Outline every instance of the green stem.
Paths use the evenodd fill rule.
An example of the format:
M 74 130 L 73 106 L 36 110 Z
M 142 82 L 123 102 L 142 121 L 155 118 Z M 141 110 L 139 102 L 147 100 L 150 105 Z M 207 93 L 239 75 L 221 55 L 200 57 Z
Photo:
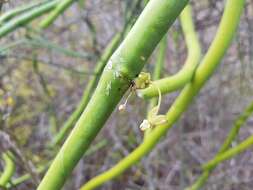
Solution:
M 7 189 L 13 188 L 14 187 L 30 179 L 31 179 L 31 175 L 27 173 L 28 174 L 25 174 L 11 181 L 11 183 L 8 183 L 6 186 Z M 39 174 L 46 170 L 47 169 L 49 164 L 46 164 L 46 165 L 38 167 L 38 169 L 36 169 L 36 172 Z
M 253 101 L 240 116 L 236 121 L 233 127 L 229 133 L 229 134 L 224 143 L 220 149 L 218 153 L 219 154 L 227 150 L 238 134 L 240 129 L 246 122 L 248 118 L 252 115 L 253 111 Z
M 244 125 L 248 118 L 252 115 L 253 111 L 253 101 L 238 118 L 235 122 L 234 125 L 230 131 L 223 144 L 215 157 L 217 157 L 227 150 L 228 150 L 231 145 L 231 144 L 237 136 L 241 127 Z M 209 176 L 214 169 L 215 169 L 216 165 L 211 168 L 207 170 L 205 170 L 202 174 L 191 187 L 188 187 L 187 190 L 197 190 L 201 188 L 205 184 L 209 177 Z
M 18 18 L 11 20 L 0 27 L 0 38 L 2 38 L 3 37 L 17 28 L 26 24 L 36 18 L 40 16 L 49 11 L 55 7 L 59 1 L 60 0 L 53 0 L 38 7 L 33 9 L 30 11 L 19 16 Z
M 192 78 L 197 65 L 199 63 L 201 55 L 201 49 L 199 41 L 196 32 L 194 28 L 194 23 L 193 23 L 191 7 L 187 6 L 182 12 L 180 16 L 181 25 L 183 30 L 184 35 L 187 47 L 188 53 L 187 59 L 186 59 L 184 67 L 176 74 L 172 76 L 152 82 L 156 85 L 152 85 L 145 89 L 141 90 L 138 91 L 138 95 L 145 98 L 150 98 L 156 96 L 158 96 L 158 93 L 155 87 L 155 86 L 159 87 L 161 91 L 162 94 L 164 94 L 183 88 L 185 84 L 189 83 L 190 82 Z
M 15 171 L 15 164 L 13 160 L 13 158 L 11 158 L 11 156 L 10 152 L 4 152 L 2 156 L 5 163 L 4 171 L 3 172 L 1 176 L 0 177 L 0 187 L 4 187 L 11 179 L 11 178 L 13 175 Z
M 18 15 L 25 12 L 30 10 L 34 8 L 42 5 L 48 2 L 49 2 L 49 0 L 45 0 L 43 1 L 36 1 L 31 3 L 31 4 L 20 6 L 7 12 L 0 16 L 0 25 L 5 24 L 3 23 Z
M 166 59 L 167 42 L 167 36 L 166 34 L 162 40 L 159 45 L 159 49 L 157 57 L 157 61 L 153 72 L 152 79 L 153 80 L 157 80 L 161 78 L 161 74 L 163 69 L 164 63 Z M 153 108 L 157 103 L 157 98 L 154 98 L 150 100 L 150 104 L 149 108 Z M 153 86 L 152 84 L 151 86 Z
M 156 126 L 144 139 L 143 143 L 138 146 L 134 151 L 112 168 L 106 172 L 94 178 L 82 187 L 81 190 L 90 190 L 119 175 L 123 172 L 128 168 L 139 161 L 142 157 L 150 152 L 158 142 L 174 124 L 191 103 L 193 99 L 198 93 L 202 87 L 213 73 L 218 65 L 225 54 L 233 38 L 233 36 L 236 31 L 240 18 L 241 13 L 245 2 L 244 0 L 228 0 L 226 5 L 222 19 L 215 38 L 210 47 L 202 62 L 197 69 L 193 79 L 191 83 L 186 86 L 170 108 L 166 115 L 167 117 L 168 123 L 160 126 Z
M 231 148 L 223 153 L 219 155 L 212 160 L 208 162 L 202 166 L 203 170 L 209 170 L 216 166 L 221 162 L 229 159 L 236 155 L 237 155 L 242 152 L 246 150 L 252 146 L 253 144 L 253 135 L 252 135 L 242 142 L 236 146 L 232 148 Z
M 56 7 L 39 25 L 39 28 L 45 29 L 46 28 L 50 26 L 48 25 L 51 25 L 57 17 L 61 14 L 77 0 L 61 0 Z
M 30 179 L 31 179 L 31 175 L 29 174 L 25 174 L 11 181 L 11 183 L 8 183 L 6 186 L 7 189 L 12 188 Z M 88 149 L 84 156 L 85 157 L 89 156 L 96 152 L 108 144 L 107 140 L 103 140 L 97 143 L 97 144 L 93 146 Z M 50 162 L 42 166 L 38 167 L 37 172 L 37 173 L 41 173 L 45 171 L 48 167 L 50 163 Z
M 54 137 L 52 145 L 54 146 L 57 144 L 61 143 L 68 133 L 74 126 L 81 114 L 87 105 L 92 93 L 96 86 L 98 82 L 98 80 L 106 64 L 113 53 L 118 46 L 122 38 L 127 32 L 129 27 L 129 23 L 132 19 L 134 14 L 134 12 L 137 7 L 139 3 L 139 0 L 132 3 L 134 4 L 128 12 L 127 17 L 127 23 L 124 27 L 122 32 L 118 32 L 112 39 L 107 46 L 104 51 L 94 70 L 95 76 L 90 77 L 88 81 L 89 81 L 83 93 L 82 99 L 77 108 L 71 115 L 65 123 L 57 135 Z
M 166 1 L 162 0 L 151 0 L 148 4 L 125 39 L 112 56 L 104 70 L 97 87 L 85 110 L 80 117 L 70 135 L 62 147 L 43 179 L 38 188 L 38 190 L 52 189 L 57 190 L 61 188 L 69 175 L 107 120 L 124 94 L 130 86 L 133 79 L 139 74 L 147 60 L 156 46 L 180 13 L 188 1 L 184 0 L 179 1 L 175 0 Z
M 95 68 L 94 71 L 96 75 L 91 76 L 88 81 L 89 81 L 83 93 L 81 100 L 76 109 L 71 115 L 60 130 L 53 140 L 52 146 L 54 146 L 57 144 L 61 143 L 66 136 L 67 133 L 72 129 L 88 103 L 92 94 L 93 90 L 96 86 L 98 82 L 98 80 L 107 62 L 116 48 L 120 42 L 121 38 L 121 34 L 117 33 L 113 38 L 106 48 Z

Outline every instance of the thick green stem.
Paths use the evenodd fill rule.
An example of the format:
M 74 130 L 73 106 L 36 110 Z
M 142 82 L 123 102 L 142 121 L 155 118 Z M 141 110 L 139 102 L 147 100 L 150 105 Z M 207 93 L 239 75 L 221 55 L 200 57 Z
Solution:
M 49 2 L 42 5 L 31 10 L 26 13 L 21 14 L 20 16 L 15 19 L 13 19 L 6 23 L 0 27 L 0 38 L 2 38 L 3 37 L 17 28 L 24 25 L 28 23 L 34 19 L 40 16 L 49 11 L 55 7 L 59 1 L 60 0 L 52 0 L 54 1 L 49 1 Z
M 52 24 L 57 17 L 61 14 L 77 0 L 61 0 L 56 7 L 40 24 L 39 27 L 43 29 L 47 28 L 48 26 Z
M 87 105 L 92 93 L 96 86 L 98 82 L 98 80 L 106 64 L 113 53 L 118 46 L 122 38 L 127 32 L 128 31 L 130 26 L 129 24 L 133 17 L 133 14 L 138 5 L 140 0 L 133 2 L 133 7 L 131 7 L 130 11 L 127 12 L 127 20 L 122 32 L 118 32 L 112 39 L 106 47 L 103 53 L 94 70 L 94 72 L 96 75 L 89 78 L 89 81 L 83 93 L 82 99 L 77 108 L 71 115 L 67 121 L 65 123 L 59 132 L 55 137 L 53 140 L 53 146 L 60 143 L 65 138 L 68 133 L 74 126 L 81 114 Z
M 184 0 L 179 1 L 175 0 L 166 1 L 162 0 L 151 0 L 148 4 L 125 39 L 112 56 L 104 70 L 97 87 L 93 95 L 86 108 L 80 117 L 70 135 L 59 152 L 45 176 L 39 186 L 37 190 L 44 190 L 48 189 L 57 190 L 61 188 L 77 163 L 85 152 L 116 106 L 129 87 L 133 79 L 138 76 L 144 65 L 154 49 L 176 18 L 180 13 L 188 1 Z
M 138 95 L 145 98 L 150 98 L 156 96 L 158 96 L 158 92 L 155 86 L 156 86 L 160 88 L 162 94 L 164 94 L 183 88 L 186 84 L 190 82 L 192 78 L 197 65 L 199 63 L 201 55 L 201 49 L 199 41 L 196 32 L 194 28 L 194 23 L 193 23 L 191 7 L 190 6 L 186 6 L 184 10 L 182 12 L 180 16 L 181 25 L 183 30 L 184 35 L 187 47 L 188 53 L 187 59 L 186 59 L 184 67 L 176 74 L 172 76 L 155 81 L 154 80 L 155 87 L 154 85 L 152 85 L 145 89 L 141 90 L 138 91 Z
M 82 99 L 77 108 L 71 115 L 65 123 L 57 135 L 54 137 L 52 146 L 53 145 L 54 146 L 57 144 L 61 143 L 64 138 L 65 138 L 67 133 L 71 130 L 81 115 L 88 103 L 92 94 L 93 90 L 96 86 L 99 78 L 107 62 L 118 45 L 120 43 L 121 35 L 120 33 L 117 33 L 113 38 L 106 48 L 95 68 L 94 71 L 96 75 L 90 77 L 87 85 L 83 93 Z
M 228 150 L 231 145 L 232 142 L 234 141 L 238 134 L 240 129 L 245 123 L 250 116 L 252 115 L 253 111 L 253 101 L 246 109 L 238 118 L 235 122 L 234 125 L 230 131 L 223 144 L 215 157 L 217 157 L 227 150 Z M 215 169 L 216 165 L 213 166 L 213 167 L 207 170 L 204 170 L 204 172 L 202 174 L 191 187 L 188 187 L 187 190 L 197 190 L 201 188 L 205 184 L 209 177 L 209 176 L 214 169 Z
M 11 156 L 10 152 L 4 152 L 2 156 L 5 163 L 4 171 L 3 172 L 0 177 L 0 187 L 4 187 L 11 179 L 11 178 L 13 175 L 15 171 L 15 164 L 13 160 L 13 158 L 11 158 Z
M 198 93 L 202 87 L 213 73 L 218 65 L 225 54 L 232 40 L 237 28 L 240 18 L 241 13 L 245 2 L 244 0 L 228 0 L 226 5 L 222 19 L 215 38 L 210 47 L 202 62 L 197 69 L 192 82 L 185 87 L 179 96 L 175 101 L 169 110 L 166 115 L 167 117 L 168 123 L 160 126 L 156 126 L 144 139 L 143 143 L 137 147 L 134 151 L 112 168 L 106 172 L 94 178 L 89 182 L 82 187 L 81 190 L 90 190 L 119 175 L 132 165 L 139 161 L 142 157 L 150 152 L 158 142 L 174 124 L 191 103 L 193 99 Z
M 159 49 L 157 58 L 157 62 L 156 62 L 153 74 L 153 79 L 158 79 L 160 78 L 164 63 L 165 59 L 166 52 L 167 46 L 167 36 L 166 34 L 162 40 L 159 45 Z M 102 180 L 96 180 L 98 177 L 95 178 L 93 183 L 93 179 L 91 179 L 88 183 L 92 184 L 94 185 L 90 187 L 91 188 L 94 188 L 99 186 L 107 181 L 108 181 L 115 177 L 115 175 L 109 175 L 107 176 L 111 176 L 107 178 L 103 178 Z M 148 107 L 151 109 L 152 108 L 157 104 L 157 98 L 153 98 L 149 103 Z M 148 130 L 144 132 L 146 137 L 150 131 L 151 132 L 152 131 Z M 89 187 L 84 187 L 86 186 L 86 185 L 82 188 L 86 189 L 90 189 L 89 188 Z M 115 166 L 115 170 L 117 170 L 117 166 Z

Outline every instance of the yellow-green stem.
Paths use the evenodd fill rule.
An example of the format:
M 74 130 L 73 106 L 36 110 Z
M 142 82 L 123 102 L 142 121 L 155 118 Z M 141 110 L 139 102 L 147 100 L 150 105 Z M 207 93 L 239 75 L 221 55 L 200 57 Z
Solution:
M 184 35 L 187 47 L 188 54 L 185 63 L 184 67 L 176 74 L 153 82 L 156 86 L 152 85 L 145 89 L 141 90 L 138 91 L 138 95 L 141 97 L 146 98 L 150 98 L 156 96 L 158 96 L 158 93 L 155 87 L 155 86 L 159 87 L 160 90 L 162 94 L 164 94 L 183 88 L 186 84 L 190 82 L 192 78 L 197 65 L 199 63 L 201 55 L 201 49 L 197 34 L 194 28 L 194 23 L 193 23 L 191 7 L 190 6 L 186 6 L 184 10 L 182 12 L 180 16 L 180 20 Z
M 15 164 L 12 157 L 10 152 L 6 152 L 2 154 L 2 158 L 3 158 L 5 164 L 3 173 L 1 174 L 0 179 L 0 187 L 5 187 L 5 186 L 11 179 L 11 178 L 13 175 L 15 171 Z
M 142 144 L 137 147 L 134 151 L 108 171 L 94 178 L 83 186 L 80 190 L 90 190 L 95 188 L 101 185 L 105 182 L 119 175 L 128 168 L 137 162 L 145 155 L 149 153 L 159 141 L 173 125 L 187 108 L 203 86 L 209 78 L 213 73 L 221 61 L 227 50 L 232 41 L 233 37 L 238 25 L 245 1 L 243 0 L 228 0 L 226 4 L 222 19 L 214 40 L 213 41 L 207 53 L 203 59 L 201 63 L 197 69 L 192 82 L 185 87 L 179 96 L 175 101 L 169 110 L 166 115 L 167 117 L 168 123 L 160 126 L 156 126 L 153 130 L 144 140 Z

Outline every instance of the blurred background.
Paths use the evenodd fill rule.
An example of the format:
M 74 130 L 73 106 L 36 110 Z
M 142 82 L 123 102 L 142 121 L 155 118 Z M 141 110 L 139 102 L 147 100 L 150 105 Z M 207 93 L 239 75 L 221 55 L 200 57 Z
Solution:
M 16 150 L 20 157 L 16 163 L 15 178 L 27 173 L 34 173 L 36 166 L 47 165 L 48 160 L 52 159 L 58 147 L 51 149 L 47 147 L 54 136 L 77 106 L 90 76 L 96 74 L 93 70 L 101 54 L 110 40 L 117 32 L 121 32 L 128 22 L 127 17 L 129 13 L 136 19 L 144 7 L 142 0 L 134 8 L 132 0 L 87 0 L 84 4 L 76 2 L 47 29 L 43 31 L 39 39 L 29 39 L 27 32 L 30 27 L 34 29 L 42 17 L 30 23 L 29 27 L 23 27 L 5 37 L 0 39 L 0 151 L 10 147 Z M 221 65 L 183 116 L 148 156 L 143 159 L 140 163 L 128 170 L 115 180 L 107 183 L 99 189 L 105 190 L 118 189 L 180 190 L 192 183 L 201 173 L 200 165 L 211 159 L 215 155 L 235 120 L 253 99 L 253 0 L 248 0 L 235 38 Z M 64 189 L 78 189 L 83 183 L 111 167 L 133 150 L 143 140 L 143 132 L 139 131 L 139 126 L 145 116 L 148 101 L 143 100 L 134 95 L 130 98 L 125 113 L 114 112 L 93 143 L 92 150 L 81 160 L 66 184 Z M 214 171 L 204 189 L 211 190 L 251 190 L 253 185 L 253 154 L 251 149 L 220 165 Z M 204 55 L 213 39 L 222 14 L 225 0 L 191 0 L 195 25 L 202 47 L 202 54 Z M 163 73 L 163 77 L 174 74 L 183 66 L 187 51 L 179 20 L 177 20 L 168 32 L 168 45 Z M 40 173 L 11 189 L 34 189 L 44 173 Z M 253 134 L 253 118 L 252 116 L 241 130 L 240 134 L 234 144 Z M 180 92 L 176 92 L 163 96 L 161 112 L 165 113 Z M 10 0 L 3 4 L 1 9 L 2 13 L 29 2 L 28 0 Z M 155 62 L 155 51 L 144 70 L 152 72 Z M 1 162 L 0 172 L 3 168 L 5 163 Z

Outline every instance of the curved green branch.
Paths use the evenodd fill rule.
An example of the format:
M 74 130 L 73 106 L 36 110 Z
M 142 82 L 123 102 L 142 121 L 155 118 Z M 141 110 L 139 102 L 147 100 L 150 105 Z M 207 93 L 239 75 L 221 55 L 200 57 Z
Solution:
M 134 164 L 139 161 L 142 157 L 150 152 L 158 142 L 174 124 L 191 103 L 193 99 L 198 93 L 202 87 L 213 73 L 221 61 L 227 50 L 232 40 L 237 28 L 243 8 L 245 0 L 228 0 L 225 7 L 221 22 L 215 37 L 207 53 L 203 59 L 201 63 L 197 69 L 192 82 L 187 85 L 172 105 L 166 115 L 167 117 L 168 123 L 160 126 L 156 126 L 144 139 L 143 143 L 138 146 L 134 151 L 121 161 L 112 168 L 94 178 L 83 186 L 80 190 L 90 190 L 119 175 Z
M 28 23 L 34 19 L 53 9 L 57 4 L 60 1 L 58 0 L 53 0 L 46 3 L 29 11 L 22 14 L 16 18 L 13 19 L 7 22 L 3 25 L 0 28 L 0 38 L 1 38 L 14 30 L 19 27 L 24 25 Z
M 133 79 L 138 76 L 144 65 L 156 46 L 188 2 L 187 0 L 172 0 L 168 1 L 160 0 L 151 0 L 143 11 L 127 36 L 112 56 L 109 61 L 103 72 L 97 87 L 87 106 L 77 122 L 74 128 L 59 152 L 37 189 L 40 190 L 59 190 L 63 185 L 77 163 L 86 151 L 91 143 L 105 123 L 120 100 L 130 86 Z
M 220 156 L 218 155 L 222 155 L 225 151 L 227 151 L 237 136 L 241 127 L 244 125 L 248 118 L 252 115 L 253 111 L 253 101 L 238 118 L 235 122 L 234 125 L 230 131 L 223 144 L 215 157 L 215 158 Z M 216 165 L 214 165 L 214 166 L 204 171 L 202 174 L 191 187 L 188 187 L 187 190 L 197 190 L 201 188 L 206 182 L 208 180 L 209 176 L 214 169 L 215 169 Z
M 155 86 L 159 87 L 161 91 L 162 94 L 164 94 L 183 88 L 184 85 L 190 82 L 192 78 L 197 65 L 199 63 L 201 55 L 201 49 L 199 41 L 195 30 L 194 27 L 191 8 L 190 6 L 187 6 L 182 12 L 180 16 L 181 25 L 183 30 L 184 35 L 187 47 L 188 53 L 187 59 L 186 59 L 184 67 L 176 74 L 172 76 L 152 82 L 156 85 L 152 85 L 145 89 L 137 91 L 140 97 L 149 98 L 156 96 L 158 96 L 158 93 L 155 87 Z
M 15 164 L 13 160 L 13 158 L 11 158 L 11 154 L 6 152 L 2 154 L 2 157 L 5 163 L 4 171 L 3 172 L 0 177 L 0 187 L 5 187 L 7 183 L 11 180 L 11 178 L 13 175 L 15 171 Z
M 40 28 L 44 29 L 46 28 L 53 23 L 56 18 L 61 14 L 77 0 L 61 0 L 56 7 L 52 11 L 39 25 Z

